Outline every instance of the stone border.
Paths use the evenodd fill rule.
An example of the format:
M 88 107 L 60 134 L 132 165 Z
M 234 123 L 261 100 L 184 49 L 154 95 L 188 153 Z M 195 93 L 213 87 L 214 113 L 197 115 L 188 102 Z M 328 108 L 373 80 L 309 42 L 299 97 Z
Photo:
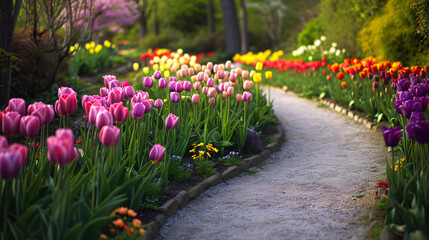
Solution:
M 187 191 L 182 191 L 173 198 L 169 200 L 160 207 L 159 208 L 160 214 L 156 216 L 156 218 L 146 226 L 146 231 L 143 239 L 148 240 L 155 239 L 161 228 L 166 222 L 167 219 L 177 213 L 179 209 L 180 209 L 187 205 L 190 201 L 195 199 L 205 191 L 211 187 L 236 176 L 248 168 L 256 166 L 268 158 L 273 153 L 279 151 L 283 141 L 284 131 L 280 122 L 277 126 L 276 134 L 273 135 L 273 142 L 268 144 L 265 150 L 258 155 L 252 156 L 245 159 L 237 166 L 231 166 L 226 169 L 222 173 L 218 173 L 209 177 Z

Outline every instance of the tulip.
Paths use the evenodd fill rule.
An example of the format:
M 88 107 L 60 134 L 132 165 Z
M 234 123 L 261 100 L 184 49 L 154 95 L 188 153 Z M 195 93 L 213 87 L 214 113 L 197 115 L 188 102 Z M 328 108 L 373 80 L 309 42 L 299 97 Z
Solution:
M 149 154 L 149 157 L 152 162 L 152 164 L 155 164 L 163 160 L 165 155 L 165 151 L 166 149 L 159 144 L 155 144 L 152 148 Z
M 143 67 L 143 69 L 142 70 L 144 74 L 148 74 L 149 72 L 149 67 Z
M 414 86 L 420 83 L 421 83 L 420 78 L 417 76 L 412 76 L 411 78 L 411 82 L 412 86 Z
M 170 94 L 170 98 L 173 103 L 176 103 L 180 101 L 180 96 L 178 92 L 171 92 Z
M 329 75 L 326 76 L 327 81 L 330 81 L 331 80 L 331 76 Z
M 28 147 L 24 145 L 15 143 L 9 146 L 10 151 L 11 150 L 19 153 L 19 161 L 21 166 L 22 166 L 26 163 L 28 154 Z
M 408 100 L 399 105 L 399 106 L 396 110 L 400 113 L 404 115 L 406 118 L 410 118 L 413 107 L 413 105 L 414 105 L 412 100 Z
M 266 73 L 265 71 L 265 76 L 267 80 L 273 79 L 272 78 L 272 71 L 267 71 Z
M 77 107 L 77 93 L 75 92 L 73 92 L 69 94 L 62 94 L 57 102 L 56 101 L 55 109 L 59 115 L 64 116 L 73 114 Z
M 199 102 L 199 98 L 200 98 L 199 94 L 194 94 L 192 97 L 192 103 L 197 104 Z
M 206 65 L 209 70 L 212 70 L 213 68 L 213 63 L 212 62 L 208 62 L 207 65 Z
M 2 130 L 5 136 L 10 136 L 18 134 L 19 134 L 20 128 L 21 115 L 17 112 L 7 112 L 7 113 L 3 115 L 2 122 Z
M 98 129 L 100 130 L 103 126 L 108 125 L 113 125 L 113 117 L 111 113 L 105 109 L 100 109 L 97 114 L 96 116 L 96 120 L 95 124 Z
M 162 89 L 166 88 L 167 84 L 167 79 L 165 78 L 160 78 L 158 84 L 160 89 Z
M 150 100 L 143 100 L 142 102 L 145 108 L 145 112 L 144 110 L 145 113 L 149 113 L 151 109 L 152 105 L 152 101 Z
M 231 61 L 229 59 L 225 64 L 225 68 L 228 69 L 230 69 L 232 65 Z
M 107 75 L 103 76 L 105 86 L 108 87 L 109 87 L 109 82 L 117 79 L 116 78 L 116 77 L 112 75 Z
M 132 116 L 134 120 L 141 120 L 143 118 L 145 111 L 145 107 L 142 102 L 136 102 L 133 106 L 132 112 Z
M 109 82 L 109 88 L 110 90 L 114 88 L 121 88 L 121 84 L 120 81 L 116 80 L 113 80 Z
M 183 89 L 188 92 L 191 91 L 192 87 L 192 83 L 189 81 L 184 81 L 183 85 Z
M 176 88 L 177 82 L 173 81 L 170 81 L 169 84 L 169 91 L 172 92 L 176 91 Z
M 248 90 L 252 88 L 253 84 L 253 82 L 249 80 L 247 80 L 243 82 L 243 86 L 244 90 Z
M 229 77 L 229 81 L 231 82 L 235 82 L 237 79 L 237 75 L 235 73 L 231 73 L 231 75 Z
M 407 91 L 409 88 L 410 87 L 410 83 L 408 79 L 406 78 L 402 79 L 400 79 L 396 84 L 396 86 L 399 92 L 400 91 Z
M 377 89 L 379 84 L 377 83 L 379 82 L 375 81 L 373 83 L 373 90 L 375 93 Z
M 249 71 L 245 70 L 242 70 L 242 77 L 243 79 L 247 79 L 249 76 Z
M 108 95 L 108 100 L 111 106 L 112 105 L 115 103 L 123 102 L 125 98 L 125 93 L 122 88 L 118 87 L 115 87 L 111 89 Z
M 339 72 L 336 76 L 336 77 L 338 80 L 342 80 L 344 77 L 344 73 L 343 72 Z
M 159 79 L 161 78 L 161 71 L 157 70 L 154 72 L 154 78 L 158 80 Z
M 41 102 L 36 102 L 28 106 L 28 110 L 27 108 L 28 115 L 36 116 L 39 120 L 41 125 L 46 125 L 50 122 L 51 122 L 54 116 L 54 112 L 53 107 L 52 105 L 48 105 Z
M 52 136 L 47 139 L 48 159 L 51 163 L 58 164 L 61 166 L 71 163 L 73 160 L 78 158 L 77 152 L 75 147 L 74 149 L 74 139 L 72 130 L 68 129 L 58 129 L 55 136 Z
M 207 87 L 203 87 L 202 93 L 204 94 L 208 94 L 208 88 Z
M 179 120 L 179 117 L 175 116 L 175 115 L 170 113 L 167 117 L 165 121 L 165 126 L 166 128 L 171 130 L 176 128 Z
M 183 91 L 183 82 L 182 81 L 178 81 L 176 84 L 175 89 L 175 91 L 179 93 Z
M 131 86 L 125 86 L 123 89 L 124 94 L 124 98 L 126 99 L 130 99 L 134 96 L 135 92 L 134 88 Z
M 216 89 L 211 87 L 208 89 L 208 94 L 207 92 L 208 97 L 213 98 L 214 97 L 216 93 Z
M 9 110 L 9 112 L 13 112 L 11 111 L 18 112 L 21 116 L 25 116 L 26 112 L 26 109 L 25 100 L 21 98 L 13 98 L 9 100 L 9 106 L 8 104 Z
M 4 149 L 8 148 L 8 142 L 7 138 L 1 135 L 0 136 L 0 152 L 3 148 Z
M 245 102 L 249 102 L 251 98 L 252 94 L 246 91 L 245 91 L 242 96 L 242 100 Z
M 30 116 L 25 116 L 21 118 L 20 127 L 20 134 L 25 137 L 28 138 L 33 138 L 37 136 L 39 132 L 41 126 L 39 118 L 34 116 L 28 115 Z
M 163 101 L 160 99 L 158 99 L 154 101 L 153 105 L 157 108 L 159 109 L 160 108 L 163 106 Z
M 236 94 L 236 100 L 237 102 L 241 102 L 242 100 L 242 94 Z
M 226 76 L 225 75 L 224 71 L 220 70 L 218 70 L 216 74 L 219 78 L 220 79 L 222 79 Z
M 124 88 L 131 85 L 130 84 L 128 81 L 124 81 L 123 83 L 122 81 L 122 88 Z
M 66 94 L 70 94 L 74 93 L 74 90 L 71 88 L 66 87 L 62 87 L 58 89 L 58 99 L 59 97 L 60 99 L 61 95 Z
M 390 128 L 385 126 L 382 126 L 381 128 L 385 142 L 386 145 L 392 147 L 393 147 L 397 146 L 399 142 L 403 135 L 402 130 L 401 132 L 401 127 Z
M 428 87 L 429 85 L 427 84 L 418 84 L 413 86 L 412 91 L 415 95 L 417 97 L 423 97 L 427 95 L 429 89 Z
M 134 62 L 132 66 L 133 66 L 133 70 L 136 71 L 140 70 L 139 69 L 139 63 L 135 62 Z
M 213 87 L 214 85 L 214 79 L 213 78 L 209 78 L 207 81 L 207 86 L 209 87 Z
M 19 144 L 14 144 L 12 145 L 17 147 L 11 147 L 0 150 L 0 176 L 5 180 L 17 177 L 21 168 L 24 164 L 27 157 L 27 151 L 28 151 L 26 146 Z M 17 150 L 17 148 L 21 148 L 26 150 Z
M 169 78 L 168 81 L 171 82 L 176 82 L 177 80 L 177 78 L 173 76 Z
M 189 68 L 188 71 L 188 75 L 191 76 L 195 75 L 195 70 L 193 68 Z
M 204 80 L 204 73 L 203 72 L 199 72 L 197 75 L 197 80 L 201 82 L 202 81 Z
M 181 77 L 185 77 L 189 74 L 188 73 L 186 69 L 183 69 L 177 72 L 180 72 Z
M 154 82 L 152 78 L 150 77 L 145 77 L 143 80 L 144 87 L 147 88 L 151 88 L 153 86 Z
M 100 89 L 100 95 L 101 97 L 105 97 L 108 96 L 109 92 L 109 89 L 105 87 L 101 88 Z
M 194 89 L 197 90 L 197 91 L 201 89 L 201 83 L 199 82 L 195 82 L 193 85 Z
M 102 127 L 102 128 L 99 135 L 99 139 L 102 144 L 106 146 L 115 146 L 119 143 L 120 137 L 120 130 L 118 127 L 111 125 L 106 125 Z
M 164 70 L 164 77 L 166 78 L 170 77 L 170 71 L 166 70 L 165 72 Z
M 114 103 L 113 105 L 111 105 L 109 110 L 112 115 L 114 123 L 115 122 L 124 123 L 127 119 L 129 115 L 129 111 L 128 108 L 124 107 L 122 102 L 118 103 Z
M 209 102 L 210 106 L 213 106 L 215 103 L 215 98 L 211 97 L 213 98 L 209 98 Z
M 422 144 L 429 143 L 429 121 L 419 120 L 421 121 L 415 121 L 411 122 L 411 120 L 407 126 L 406 124 L 406 131 L 409 138 L 413 139 Z
M 234 92 L 234 88 L 232 87 L 228 87 L 227 90 L 227 94 L 228 96 L 232 96 Z
M 261 62 L 257 62 L 256 66 L 255 67 L 255 68 L 257 71 L 261 71 L 263 67 L 263 63 Z
M 228 71 L 224 71 L 224 79 L 229 79 L 229 72 Z

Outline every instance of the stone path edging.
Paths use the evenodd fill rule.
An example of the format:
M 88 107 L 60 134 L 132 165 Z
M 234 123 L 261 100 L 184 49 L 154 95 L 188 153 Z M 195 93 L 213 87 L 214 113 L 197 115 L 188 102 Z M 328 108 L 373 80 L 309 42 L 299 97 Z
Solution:
M 277 124 L 276 132 L 273 136 L 273 142 L 268 144 L 265 150 L 260 153 L 260 154 L 246 158 L 237 166 L 231 166 L 221 173 L 218 173 L 204 180 L 187 191 L 182 191 L 173 198 L 164 203 L 159 209 L 162 213 L 157 216 L 154 221 L 151 222 L 147 225 L 145 234 L 143 238 L 145 240 L 152 240 L 158 235 L 161 228 L 166 222 L 168 218 L 172 216 L 180 209 L 187 205 L 192 200 L 196 198 L 209 188 L 229 179 L 233 178 L 245 170 L 259 164 L 265 160 L 273 153 L 279 151 L 282 143 L 283 142 L 284 130 L 281 124 Z

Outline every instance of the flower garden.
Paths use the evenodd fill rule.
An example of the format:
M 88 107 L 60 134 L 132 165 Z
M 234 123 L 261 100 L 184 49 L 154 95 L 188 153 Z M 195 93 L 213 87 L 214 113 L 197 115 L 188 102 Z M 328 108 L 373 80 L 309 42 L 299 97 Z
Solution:
M 264 50 L 233 49 L 235 39 L 226 23 L 224 39 L 215 37 L 217 32 L 210 32 L 211 39 L 204 39 L 202 26 L 187 26 L 186 21 L 196 20 L 187 15 L 185 23 L 178 15 L 183 11 L 169 1 L 92 1 L 64 0 L 57 5 L 42 1 L 6 1 L 1 11 L 9 10 L 8 24 L 12 24 L 13 49 L 0 40 L 0 67 L 2 79 L 2 100 L 0 108 L 0 239 L 139 239 L 145 236 L 147 225 L 155 217 L 160 206 L 180 192 L 232 166 L 240 165 L 243 159 L 262 153 L 271 142 L 272 129 L 280 123 L 274 114 L 273 105 L 277 102 L 271 95 L 272 88 L 291 90 L 301 97 L 315 100 L 330 99 L 373 120 L 383 135 L 390 157 L 386 158 L 385 180 L 374 184 L 374 198 L 384 200 L 388 206 L 382 211 L 385 228 L 396 237 L 408 239 L 427 239 L 429 235 L 429 72 L 424 37 L 419 46 L 412 40 L 406 44 L 415 46 L 407 50 L 411 56 L 397 59 L 391 51 L 368 51 L 380 44 L 378 33 L 368 25 L 359 34 L 350 32 L 350 43 L 327 27 L 322 31 L 316 20 L 323 23 L 327 4 L 339 1 L 314 1 L 322 7 L 320 16 L 304 24 L 302 31 L 294 35 L 298 42 L 284 46 L 268 32 L 269 39 L 249 40 L 252 49 Z M 199 19 L 207 17 L 221 22 L 211 11 L 227 12 L 229 0 L 207 2 L 207 12 L 195 9 L 191 5 L 206 8 L 205 0 L 182 5 Z M 246 1 L 248 14 L 262 18 L 248 34 L 254 37 L 262 29 L 268 29 L 264 15 L 256 10 L 265 3 Z M 427 30 L 422 13 L 428 7 L 424 0 L 412 4 L 419 33 L 424 35 Z M 136 35 L 138 31 L 148 31 L 147 23 L 153 24 L 155 34 L 160 24 L 169 29 L 174 37 L 148 33 L 140 41 Z M 392 7 L 397 1 L 389 0 L 375 6 L 386 15 L 399 10 Z M 157 15 L 161 9 L 169 9 L 173 21 L 162 22 Z M 358 37 L 363 43 L 361 53 L 350 47 Z M 285 3 L 279 0 L 272 7 L 276 8 L 279 20 Z M 369 43 L 365 37 L 370 33 L 378 34 L 376 40 Z M 376 22 L 385 15 L 380 14 L 367 21 Z M 121 67 L 127 69 L 126 75 L 114 72 Z M 283 29 L 279 23 L 269 22 L 273 28 Z M 308 7 L 292 5 L 299 12 Z M 331 41 L 324 33 L 339 37 Z

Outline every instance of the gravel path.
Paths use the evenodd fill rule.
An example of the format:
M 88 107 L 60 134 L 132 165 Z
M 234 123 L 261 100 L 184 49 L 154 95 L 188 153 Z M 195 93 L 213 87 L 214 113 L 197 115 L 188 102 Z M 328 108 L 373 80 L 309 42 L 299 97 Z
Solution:
M 158 240 L 171 239 L 363 239 L 367 226 L 360 218 L 369 212 L 375 190 L 374 185 L 384 171 L 386 151 L 381 134 L 370 130 L 331 110 L 320 108 L 314 102 L 272 90 L 271 95 L 275 100 L 274 109 L 286 132 L 286 141 L 282 146 L 280 152 L 271 155 L 262 169 L 254 168 L 259 171 L 252 176 L 246 173 L 211 188 L 168 220 L 161 230 Z M 364 195 L 364 197 L 356 199 L 356 195 Z

